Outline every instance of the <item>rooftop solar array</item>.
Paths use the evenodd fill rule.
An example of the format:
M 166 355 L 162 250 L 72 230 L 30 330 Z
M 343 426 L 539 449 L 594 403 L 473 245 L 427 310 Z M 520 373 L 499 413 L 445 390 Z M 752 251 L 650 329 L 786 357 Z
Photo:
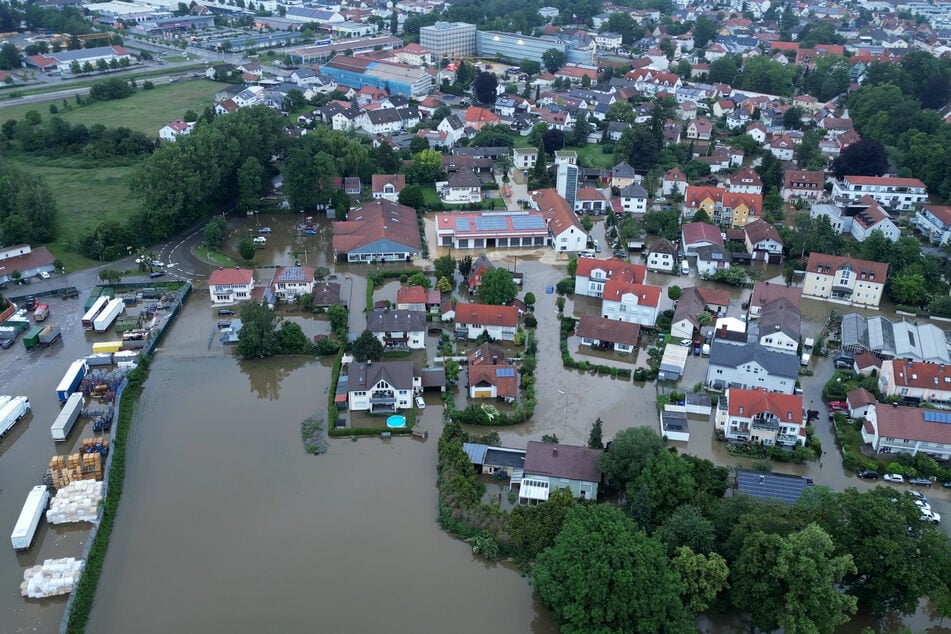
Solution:
M 544 220 L 541 216 L 535 215 L 516 215 L 511 217 L 511 222 L 514 229 L 519 230 L 526 230 L 541 229 L 545 228 Z
M 462 232 L 467 232 L 471 230 L 470 220 L 466 217 L 456 217 L 455 222 L 456 230 Z
M 496 377 L 500 378 L 515 377 L 515 368 L 496 368 Z
M 923 413 L 924 420 L 928 422 L 934 422 L 947 424 L 951 424 L 951 412 L 932 410 L 925 410 Z
M 505 231 L 508 227 L 508 226 L 504 217 L 492 216 L 477 216 L 475 219 L 476 230 L 481 231 Z
M 288 267 L 283 269 L 280 277 L 281 281 L 300 282 L 306 282 L 307 280 L 301 267 Z
M 765 474 L 749 471 L 739 470 L 737 474 L 737 490 L 758 499 L 771 499 L 781 501 L 790 504 L 795 503 L 800 497 L 804 489 L 808 486 L 808 482 L 803 478 L 799 476 L 772 474 Z

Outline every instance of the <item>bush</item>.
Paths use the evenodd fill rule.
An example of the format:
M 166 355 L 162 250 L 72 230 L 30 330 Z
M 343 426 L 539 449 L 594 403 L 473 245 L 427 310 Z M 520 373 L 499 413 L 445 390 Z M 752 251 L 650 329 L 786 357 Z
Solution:
M 556 292 L 560 295 L 565 295 L 573 292 L 575 281 L 573 277 L 566 277 L 559 281 L 556 285 Z

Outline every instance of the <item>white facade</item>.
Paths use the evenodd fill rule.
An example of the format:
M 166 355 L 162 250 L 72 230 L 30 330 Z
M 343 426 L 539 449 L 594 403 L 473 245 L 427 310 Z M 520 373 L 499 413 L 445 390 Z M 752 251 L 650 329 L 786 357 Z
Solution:
M 878 202 L 891 208 L 903 211 L 911 210 L 917 205 L 926 203 L 928 199 L 926 186 L 919 179 L 909 178 L 844 176 L 842 180 L 833 182 L 832 197 L 837 200 L 842 199 L 852 201 L 858 201 L 864 196 L 869 195 Z
M 629 323 L 635 323 L 644 326 L 653 327 L 656 321 L 659 306 L 644 303 L 644 298 L 633 292 L 620 293 L 616 300 L 608 299 L 602 299 L 601 316 L 608 319 L 623 321 Z
M 649 252 L 647 260 L 647 269 L 653 271 L 673 272 L 676 265 L 676 259 L 673 254 L 662 252 Z

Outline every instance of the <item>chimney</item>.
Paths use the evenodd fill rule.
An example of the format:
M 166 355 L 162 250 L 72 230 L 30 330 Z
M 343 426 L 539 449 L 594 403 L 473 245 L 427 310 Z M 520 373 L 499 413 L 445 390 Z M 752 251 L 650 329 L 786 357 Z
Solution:
M 557 445 L 555 448 L 554 446 L 552 452 L 553 456 L 557 456 L 558 454 L 558 450 Z
M 493 355 L 492 358 L 492 363 L 493 365 L 497 365 L 498 361 L 498 357 L 495 355 Z

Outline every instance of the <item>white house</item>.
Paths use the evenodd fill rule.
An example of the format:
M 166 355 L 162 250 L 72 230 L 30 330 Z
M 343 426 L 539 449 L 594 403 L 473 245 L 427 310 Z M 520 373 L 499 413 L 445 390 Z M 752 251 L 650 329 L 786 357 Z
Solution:
M 609 319 L 592 315 L 584 315 L 579 319 L 576 329 L 577 336 L 581 338 L 582 345 L 588 345 L 595 348 L 611 348 L 618 352 L 631 353 L 636 347 L 640 331 L 639 324 Z
M 386 348 L 413 349 L 425 349 L 426 312 L 422 311 L 398 310 L 384 310 L 370 312 L 367 317 L 367 330 L 374 334 Z
M 762 220 L 758 219 L 743 226 L 745 243 L 747 252 L 752 254 L 754 260 L 763 260 L 773 263 L 781 262 L 784 243 L 778 231 L 773 225 Z
M 868 195 L 881 204 L 893 209 L 904 211 L 911 210 L 917 205 L 926 203 L 928 199 L 927 188 L 921 180 L 912 178 L 855 176 L 845 176 L 841 179 L 833 182 L 832 198 L 838 200 L 857 201 Z
M 769 145 L 769 150 L 779 161 L 793 161 L 796 146 L 795 142 L 787 134 L 781 134 L 773 139 Z
M 627 186 L 620 190 L 619 195 L 621 206 L 621 211 L 628 213 L 641 214 L 646 213 L 648 197 L 647 191 L 642 187 L 635 183 Z
M 594 258 L 582 257 L 577 261 L 574 294 L 599 298 L 603 295 L 606 283 L 613 280 L 624 282 L 630 284 L 643 284 L 646 277 L 646 266 L 628 263 L 617 258 L 602 260 Z
M 772 393 L 760 390 L 729 388 L 719 400 L 715 415 L 715 428 L 723 432 L 727 440 L 734 441 L 761 443 L 765 446 L 789 446 L 804 445 L 806 440 L 806 431 L 802 400 L 802 396 Z
M 195 126 L 194 122 L 185 122 L 181 120 L 176 120 L 168 123 L 160 129 L 158 135 L 161 141 L 165 141 L 174 142 L 178 136 L 183 136 L 189 134 Z
M 683 195 L 686 191 L 688 182 L 685 174 L 679 168 L 675 167 L 666 172 L 663 177 L 661 192 L 663 196 L 670 196 L 674 194 L 678 194 Z
M 686 255 L 696 255 L 699 248 L 707 246 L 717 246 L 722 248 L 724 245 L 723 239 L 719 227 L 707 223 L 697 222 L 692 222 L 682 225 L 681 236 L 681 245 Z
M 867 414 L 862 430 L 863 441 L 871 445 L 874 450 L 880 453 L 908 453 L 912 455 L 924 452 L 940 460 L 948 460 L 951 456 L 951 415 L 948 411 L 878 404 Z
M 728 252 L 720 246 L 713 245 L 700 247 L 696 249 L 696 263 L 698 272 L 701 276 L 706 277 L 715 275 L 718 271 L 730 268 L 730 256 Z
M 471 169 L 463 168 L 450 175 L 448 181 L 437 183 L 437 188 L 440 192 L 440 196 L 443 202 L 450 203 L 478 203 L 482 201 L 481 182 L 478 177 Z
M 492 339 L 500 341 L 514 341 L 518 323 L 518 309 L 513 306 L 501 306 L 459 303 L 455 306 L 454 317 L 456 329 L 456 336 L 472 340 L 477 338 L 486 331 Z
M 933 244 L 944 245 L 951 241 L 951 207 L 930 205 L 923 207 L 917 211 L 912 222 Z
M 541 211 L 547 223 L 552 248 L 558 253 L 567 253 L 584 251 L 587 245 L 588 236 L 578 218 L 565 199 L 554 189 L 544 189 L 534 194 L 532 198 L 532 204 L 535 209 Z
M 371 191 L 374 199 L 384 199 L 395 203 L 398 202 L 399 193 L 406 187 L 406 179 L 404 174 L 373 174 L 371 182 Z
M 533 169 L 537 160 L 537 148 L 532 147 L 522 148 L 515 147 L 511 150 L 513 155 L 512 160 L 514 169 L 523 171 Z
M 813 252 L 808 259 L 802 295 L 808 297 L 839 303 L 878 309 L 886 281 L 888 264 L 840 256 L 834 256 Z
M 368 411 L 372 413 L 388 413 L 413 407 L 413 395 L 422 388 L 421 378 L 417 377 L 411 361 L 371 362 L 351 363 L 348 368 L 348 406 L 351 411 Z
M 801 332 L 801 318 L 799 309 L 786 298 L 781 297 L 765 305 L 761 310 L 759 319 L 751 323 L 749 328 L 755 328 L 757 333 L 757 340 L 764 348 L 788 354 L 797 355 Z
M 943 406 L 951 403 L 951 365 L 901 360 L 883 360 L 879 377 L 879 390 L 886 396 L 896 396 L 910 402 L 926 402 Z
M 209 293 L 213 305 L 226 305 L 233 304 L 250 299 L 254 286 L 253 270 L 235 268 L 233 269 L 220 269 L 212 272 L 209 279 Z
M 870 412 L 872 412 L 878 403 L 874 395 L 862 386 L 849 391 L 846 396 L 846 403 L 849 409 L 849 417 L 855 419 L 869 418 Z
M 659 239 L 652 244 L 649 248 L 647 258 L 647 270 L 652 271 L 658 271 L 670 273 L 674 272 L 677 260 L 677 249 L 672 243 L 665 239 Z
M 659 310 L 660 296 L 660 288 L 655 286 L 639 284 L 632 284 L 612 279 L 605 284 L 602 300 L 601 316 L 608 319 L 634 323 L 644 326 L 653 327 L 656 321 Z
M 865 196 L 858 201 L 851 203 L 843 201 L 842 206 L 834 204 L 817 204 L 812 206 L 810 210 L 810 217 L 815 218 L 823 216 L 828 218 L 833 228 L 839 233 L 851 235 L 855 240 L 861 242 L 867 239 L 873 231 L 880 231 L 889 241 L 896 242 L 900 235 L 900 229 L 891 219 L 890 215 L 871 196 Z
M 292 301 L 301 296 L 313 292 L 315 285 L 315 268 L 304 266 L 277 267 L 271 284 L 271 288 L 276 298 L 283 301 Z
M 760 389 L 792 395 L 799 377 L 800 361 L 796 355 L 786 354 L 766 349 L 757 343 L 738 344 L 715 340 L 711 346 L 710 359 L 705 384 L 714 389 L 722 389 L 733 387 L 748 389 Z

